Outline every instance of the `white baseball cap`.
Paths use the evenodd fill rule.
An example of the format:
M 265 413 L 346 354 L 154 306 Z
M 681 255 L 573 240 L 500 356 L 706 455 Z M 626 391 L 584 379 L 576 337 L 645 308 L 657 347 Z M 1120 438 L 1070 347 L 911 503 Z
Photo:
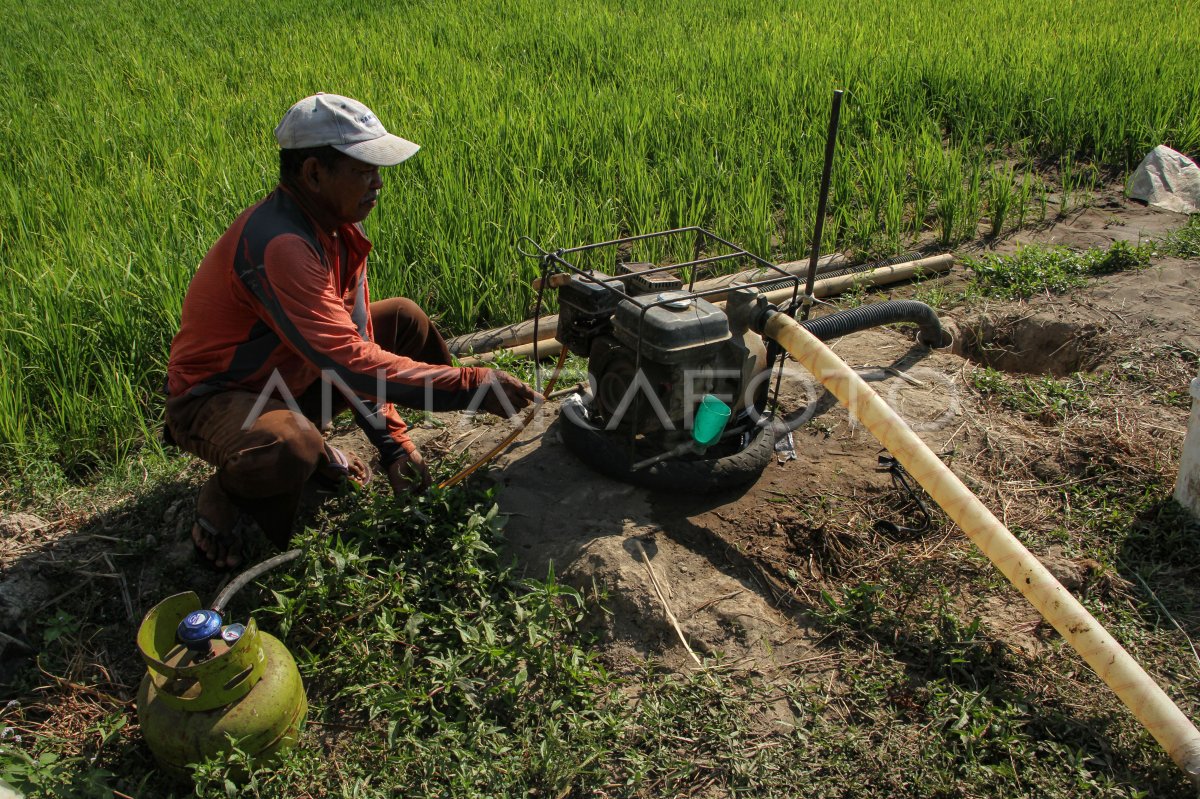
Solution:
M 421 146 L 387 132 L 371 110 L 356 100 L 335 94 L 317 93 L 296 103 L 288 110 L 275 130 L 276 139 L 282 149 L 301 149 L 328 145 L 345 154 L 366 163 L 378 166 L 390 166 L 398 164 L 417 152 Z

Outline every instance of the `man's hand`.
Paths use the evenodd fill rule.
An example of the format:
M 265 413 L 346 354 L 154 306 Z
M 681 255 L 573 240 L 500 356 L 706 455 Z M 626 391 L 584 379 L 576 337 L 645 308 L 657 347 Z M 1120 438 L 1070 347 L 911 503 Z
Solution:
M 544 402 L 544 398 L 529 386 L 507 372 L 496 370 L 489 373 L 487 390 L 481 405 L 482 410 L 503 418 L 508 418 L 532 404 Z
M 431 486 L 431 476 L 428 468 L 420 452 L 414 449 L 412 453 L 402 456 L 388 466 L 387 471 L 389 481 L 396 498 L 400 499 L 409 494 L 421 494 Z

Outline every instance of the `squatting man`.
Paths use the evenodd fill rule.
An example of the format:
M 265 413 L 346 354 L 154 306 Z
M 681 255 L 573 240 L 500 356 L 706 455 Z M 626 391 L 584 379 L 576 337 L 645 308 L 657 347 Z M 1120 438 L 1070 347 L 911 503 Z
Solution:
M 165 428 L 169 440 L 217 467 L 199 493 L 192 536 L 197 550 L 219 569 L 240 563 L 243 531 L 251 518 L 273 543 L 283 547 L 289 538 L 307 480 L 367 482 L 371 471 L 360 458 L 329 445 L 322 435 L 333 415 L 348 409 L 377 450 L 395 495 L 422 491 L 431 484 L 429 470 L 392 403 L 431 410 L 481 409 L 508 417 L 542 398 L 517 378 L 498 370 L 454 366 L 444 339 L 418 305 L 403 297 L 370 302 L 367 273 L 368 242 L 361 224 L 376 206 L 383 183 L 380 168 L 397 165 L 417 153 L 418 145 L 389 133 L 365 105 L 344 96 L 318 93 L 291 106 L 274 132 L 280 147 L 280 184 L 266 197 L 243 212 L 206 254 L 190 284 L 169 358 Z

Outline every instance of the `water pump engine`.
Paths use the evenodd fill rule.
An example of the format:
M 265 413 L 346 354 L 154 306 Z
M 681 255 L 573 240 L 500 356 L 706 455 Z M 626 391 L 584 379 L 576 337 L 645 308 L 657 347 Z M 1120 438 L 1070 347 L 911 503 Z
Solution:
M 641 235 L 552 251 L 536 246 L 543 282 L 559 289 L 558 341 L 571 352 L 589 360 L 589 391 L 564 403 L 560 428 L 564 444 L 589 465 L 610 477 L 658 490 L 696 492 L 720 490 L 755 480 L 773 457 L 776 440 L 787 435 L 803 414 L 778 415 L 776 408 L 784 363 L 758 333 L 770 313 L 794 314 L 800 307 L 800 278 L 705 229 L 693 227 Z M 934 310 L 917 301 L 891 301 L 799 321 L 800 325 L 823 341 L 881 325 L 908 322 L 920 327 L 919 343 L 942 347 L 944 335 Z M 662 250 L 685 251 L 682 237 L 692 237 L 694 259 L 667 266 L 621 263 L 627 253 L 645 244 L 659 244 Z M 619 265 L 614 275 L 583 268 L 571 260 L 614 252 Z M 697 284 L 693 278 L 712 266 L 740 264 L 751 267 L 730 278 L 716 278 Z M 688 287 L 672 272 L 690 277 Z
M 766 388 L 767 356 L 762 338 L 748 329 L 748 314 L 738 312 L 758 296 L 752 289 L 731 292 L 727 311 L 701 297 L 682 291 L 678 280 L 647 286 L 648 281 L 626 280 L 590 273 L 570 276 L 559 285 L 560 310 L 557 337 L 571 352 L 589 359 L 593 393 L 593 422 L 609 429 L 647 435 L 662 434 L 669 439 L 685 436 L 696 407 L 705 394 L 715 395 L 731 406 L 735 413 L 762 402 Z

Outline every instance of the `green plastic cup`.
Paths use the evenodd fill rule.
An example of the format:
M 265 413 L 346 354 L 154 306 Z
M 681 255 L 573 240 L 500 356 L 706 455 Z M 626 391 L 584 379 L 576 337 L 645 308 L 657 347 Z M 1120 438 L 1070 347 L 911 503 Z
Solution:
M 715 396 L 707 393 L 702 398 L 697 410 L 693 425 L 692 434 L 695 444 L 700 447 L 708 447 L 721 437 L 731 415 L 731 408 Z

